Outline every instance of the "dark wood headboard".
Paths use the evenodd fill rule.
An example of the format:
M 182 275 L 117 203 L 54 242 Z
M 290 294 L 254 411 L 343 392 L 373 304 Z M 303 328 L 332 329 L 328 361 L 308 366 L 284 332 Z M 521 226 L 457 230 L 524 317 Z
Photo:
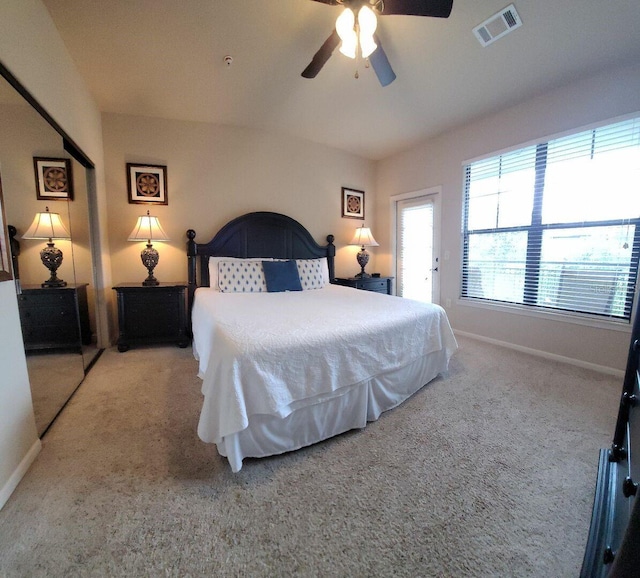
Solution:
M 195 241 L 196 233 L 192 228 L 187 231 L 188 285 L 189 311 L 192 305 L 195 289 L 199 286 L 209 286 L 209 275 L 208 262 L 210 256 L 249 258 L 307 259 L 327 257 L 330 281 L 335 280 L 335 256 L 334 235 L 328 235 L 326 239 L 328 244 L 324 246 L 318 245 L 306 228 L 292 218 L 282 214 L 270 212 L 253 212 L 241 216 L 231 221 L 221 228 L 211 241 L 202 244 Z

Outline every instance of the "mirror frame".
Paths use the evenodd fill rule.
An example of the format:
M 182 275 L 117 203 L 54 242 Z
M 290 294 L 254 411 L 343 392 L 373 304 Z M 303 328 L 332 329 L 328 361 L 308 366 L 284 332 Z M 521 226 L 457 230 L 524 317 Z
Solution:
M 0 282 L 9 281 L 13 279 L 12 268 L 12 262 L 8 234 L 8 230 L 5 213 L 1 179 L 0 181 Z
M 63 147 L 70 155 L 87 169 L 94 169 L 95 165 L 91 160 L 55 120 L 49 114 L 32 95 L 28 92 L 11 72 L 0 62 L 0 74 L 44 119 L 63 139 Z

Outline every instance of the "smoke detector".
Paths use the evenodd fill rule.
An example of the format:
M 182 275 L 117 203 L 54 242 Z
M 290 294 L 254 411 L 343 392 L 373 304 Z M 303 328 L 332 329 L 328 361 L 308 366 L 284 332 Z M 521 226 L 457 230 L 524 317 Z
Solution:
M 485 47 L 514 30 L 522 25 L 522 22 L 513 3 L 474 28 L 473 32 L 476 37 L 482 46 Z

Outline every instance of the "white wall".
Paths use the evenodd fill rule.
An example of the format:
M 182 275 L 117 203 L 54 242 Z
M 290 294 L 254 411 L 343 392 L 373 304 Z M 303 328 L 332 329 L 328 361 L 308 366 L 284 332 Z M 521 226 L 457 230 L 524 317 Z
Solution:
M 37 435 L 19 319 L 15 287 L 12 281 L 0 282 L 0 364 L 2 368 L 0 383 L 0 507 L 3 506 L 39 450 L 40 444 Z
M 45 6 L 38 0 L 3 0 L 0 4 L 0 60 L 94 162 L 96 166 L 97 188 L 95 192 L 100 216 L 96 224 L 102 245 L 107 246 L 106 227 L 106 203 L 100 114 L 60 37 Z M 39 443 L 36 433 L 18 315 L 17 302 L 12 282 L 0 283 L 0 365 L 2 372 L 0 383 L 0 505 L 2 506 L 36 454 Z M 110 286 L 109 262 L 108 255 L 102 251 L 98 265 L 104 284 Z M 104 286 L 98 300 L 104 299 Z M 106 319 L 102 319 L 102 327 L 107 328 Z
M 365 191 L 365 216 L 372 215 L 366 222 L 375 230 L 374 162 L 326 146 L 274 133 L 237 127 L 110 114 L 103 114 L 103 128 L 108 197 L 110 249 L 115 283 L 140 282 L 147 276 L 139 256 L 144 243 L 126 242 L 137 218 L 148 209 L 159 219 L 171 242 L 154 244 L 161 255 L 154 275 L 161 281 L 186 281 L 186 230 L 191 227 L 197 231 L 196 241 L 207 242 L 228 221 L 247 212 L 263 210 L 283 213 L 297 220 L 307 228 L 318 243 L 325 244 L 327 234 L 334 234 L 337 250 L 336 271 L 339 276 L 351 276 L 359 271 L 355 256 L 359 248 L 347 246 L 361 220 L 341 219 L 341 187 L 346 186 Z M 126 162 L 167 165 L 168 187 L 168 206 L 128 204 Z
M 447 250 L 451 256 L 448 262 L 441 259 L 441 303 L 452 300 L 447 312 L 455 329 L 523 347 L 615 369 L 624 369 L 628 348 L 629 332 L 592 328 L 549 320 L 465 306 L 456 302 L 459 296 L 461 258 L 461 224 L 463 184 L 462 163 L 467 160 L 540 138 L 619 116 L 640 111 L 640 66 L 607 71 L 597 76 L 575 82 L 563 88 L 541 95 L 502 112 L 441 135 L 405 152 L 380 162 L 377 168 L 378 213 L 376 238 L 388 251 L 384 254 L 378 250 L 379 268 L 391 273 L 390 239 L 391 235 L 390 195 L 443 185 L 441 258 Z

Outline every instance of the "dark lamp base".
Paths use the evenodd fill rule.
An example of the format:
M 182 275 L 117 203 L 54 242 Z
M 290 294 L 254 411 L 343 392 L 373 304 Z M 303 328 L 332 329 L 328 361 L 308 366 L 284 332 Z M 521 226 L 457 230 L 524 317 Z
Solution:
M 156 286 L 160 284 L 153 274 L 154 270 L 158 263 L 159 259 L 159 253 L 149 242 L 141 253 L 141 258 L 143 265 L 148 269 L 148 276 L 142 283 L 143 286 Z
M 67 282 L 63 280 L 59 279 L 55 278 L 57 279 L 50 279 L 46 281 L 41 284 L 41 287 L 46 288 L 56 288 L 65 287 L 67 286 Z
M 369 261 L 370 256 L 363 245 L 361 249 L 356 255 L 357 261 L 361 268 L 361 271 L 355 275 L 355 278 L 369 278 L 371 275 L 365 272 L 365 268 Z
M 55 247 L 50 238 L 46 247 L 41 250 L 40 255 L 43 264 L 50 272 L 50 278 L 41 284 L 41 287 L 46 288 L 55 288 L 67 286 L 67 283 L 57 277 L 57 271 L 63 260 L 63 253 L 59 248 Z

